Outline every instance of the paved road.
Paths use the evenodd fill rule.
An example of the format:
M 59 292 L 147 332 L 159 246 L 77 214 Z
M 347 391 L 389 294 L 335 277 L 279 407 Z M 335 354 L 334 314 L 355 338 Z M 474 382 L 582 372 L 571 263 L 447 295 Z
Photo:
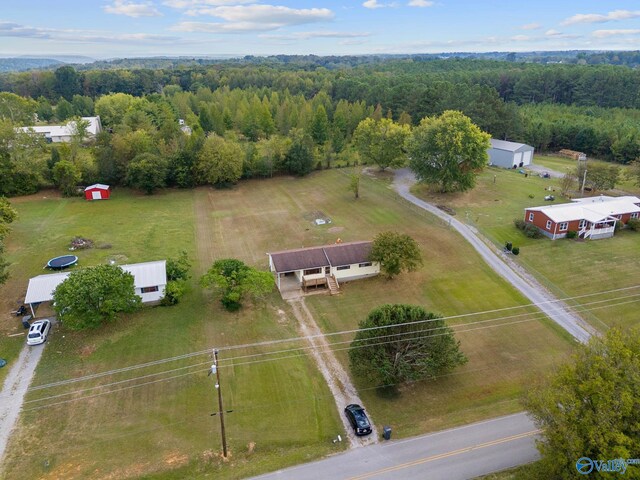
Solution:
M 410 188 L 415 182 L 415 177 L 409 169 L 401 169 L 396 171 L 394 187 L 400 196 L 419 207 L 424 209 L 437 216 L 454 228 L 468 241 L 490 267 L 509 282 L 550 318 L 571 334 L 577 341 L 585 343 L 595 333 L 594 329 L 572 311 L 565 303 L 561 302 L 550 292 L 529 275 L 522 271 L 518 271 L 499 256 L 499 252 L 495 247 L 487 245 L 481 238 L 476 229 L 465 224 L 434 206 L 416 197 L 410 193 Z
M 12 431 L 17 422 L 24 398 L 42 354 L 46 344 L 35 346 L 27 346 L 26 342 L 16 362 L 11 365 L 11 369 L 6 379 L 0 395 L 0 467 Z
M 534 461 L 540 458 L 534 444 L 538 430 L 524 412 L 431 434 L 398 441 L 391 441 L 335 455 L 326 459 L 259 476 L 254 480 L 282 480 L 286 479 L 313 480 L 320 478 L 362 480 L 367 479 L 440 480 L 465 480 Z

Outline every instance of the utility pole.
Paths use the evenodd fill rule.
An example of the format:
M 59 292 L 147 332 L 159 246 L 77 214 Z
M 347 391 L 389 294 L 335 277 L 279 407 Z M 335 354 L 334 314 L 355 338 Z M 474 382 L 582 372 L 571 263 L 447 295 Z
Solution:
M 209 374 L 214 373 L 216 376 L 216 382 L 215 387 L 217 391 L 218 395 L 219 415 L 220 416 L 221 432 L 223 451 L 223 457 L 226 458 L 227 456 L 227 449 L 225 428 L 224 421 L 224 415 L 223 404 L 220 381 L 220 375 L 218 365 L 218 350 L 214 348 L 213 352 L 214 356 L 214 363 L 211 367 Z
M 585 159 L 584 164 L 584 171 L 581 189 L 581 195 L 583 198 L 584 194 L 584 191 L 586 182 L 587 172 L 587 163 Z M 578 164 L 580 164 L 580 160 L 579 159 Z

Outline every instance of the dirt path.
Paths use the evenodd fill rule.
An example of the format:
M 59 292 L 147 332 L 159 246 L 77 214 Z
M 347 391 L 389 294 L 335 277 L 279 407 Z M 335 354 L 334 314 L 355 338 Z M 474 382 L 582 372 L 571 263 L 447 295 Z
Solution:
M 196 238 L 196 248 L 198 260 L 195 267 L 200 266 L 201 271 L 196 273 L 201 274 L 213 263 L 215 256 L 215 246 L 216 242 L 213 240 L 215 232 L 213 230 L 212 223 L 209 218 L 210 213 L 213 209 L 211 197 L 208 191 L 199 189 L 195 191 L 194 205 Z
M 45 344 L 38 346 L 28 346 L 25 344 L 17 360 L 11 367 L 11 369 L 5 380 L 4 385 L 0 394 L 0 478 L 2 478 L 2 460 L 12 431 L 17 423 L 24 398 L 32 379 L 43 352 Z
M 332 393 L 351 446 L 353 448 L 378 443 L 378 434 L 372 419 L 369 417 L 372 424 L 372 434 L 364 437 L 356 437 L 344 413 L 345 406 L 351 403 L 356 403 L 364 406 L 358 394 L 347 373 L 330 349 L 329 343 L 316 323 L 305 303 L 303 297 L 288 301 L 298 322 L 301 335 L 308 337 L 308 342 L 313 348 L 310 352 L 319 369 L 324 377 Z

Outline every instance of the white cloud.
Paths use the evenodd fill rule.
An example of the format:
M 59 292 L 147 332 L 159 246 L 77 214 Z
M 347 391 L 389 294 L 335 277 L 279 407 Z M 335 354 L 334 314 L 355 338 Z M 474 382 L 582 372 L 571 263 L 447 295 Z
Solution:
M 289 34 L 268 34 L 260 35 L 261 38 L 277 40 L 305 40 L 315 38 L 357 38 L 370 36 L 371 34 L 367 32 L 349 32 L 327 31 L 307 31 L 305 32 L 297 32 Z
M 27 26 L 14 23 L 4 22 L 0 22 L 0 37 L 17 37 L 52 40 L 81 43 L 106 43 L 110 42 L 115 43 L 155 43 L 159 42 L 168 43 L 176 42 L 180 38 L 173 36 L 141 33 L 119 34 L 112 34 L 108 32 L 91 31 L 83 30 L 61 29 L 43 28 Z
M 334 16 L 333 12 L 327 8 L 294 9 L 282 6 L 264 5 L 260 5 L 255 4 L 245 6 L 241 5 L 191 9 L 185 13 L 192 16 L 207 15 L 224 19 L 230 22 L 257 22 L 276 23 L 284 25 L 296 25 L 315 22 L 332 20 Z
M 330 10 L 325 8 L 295 9 L 282 6 L 262 5 L 253 4 L 245 6 L 240 5 L 190 9 L 185 13 L 192 16 L 207 15 L 223 19 L 227 22 L 181 22 L 171 28 L 175 31 L 218 33 L 245 33 L 275 30 L 286 27 L 307 24 L 331 21 L 334 17 L 334 13 Z
M 408 4 L 408 6 L 415 7 L 429 7 L 433 6 L 435 2 L 427 0 L 410 0 Z
M 545 32 L 545 35 L 550 36 L 556 36 L 561 35 L 561 32 L 558 31 L 554 29 L 550 29 Z
M 564 20 L 560 25 L 567 25 L 588 23 L 603 23 L 611 21 L 618 21 L 640 17 L 640 11 L 620 10 L 616 10 L 609 12 L 605 15 L 601 14 L 577 14 Z
M 613 36 L 640 35 L 640 29 L 619 29 L 617 30 L 597 30 L 592 32 L 592 36 L 598 38 L 605 38 Z
M 140 3 L 132 3 L 125 0 L 113 0 L 113 4 L 104 6 L 103 8 L 106 13 L 129 16 L 134 18 L 141 17 L 161 16 L 162 15 L 150 2 Z
M 388 5 L 378 3 L 378 0 L 365 0 L 367 1 L 363 2 L 362 6 L 366 8 L 371 9 L 383 8 L 387 6 Z
M 543 26 L 538 23 L 530 23 L 528 24 L 522 25 L 520 28 L 523 30 L 534 30 L 542 28 L 542 27 Z
M 257 3 L 257 0 L 165 0 L 163 4 L 172 8 L 181 9 L 212 6 L 225 6 L 247 4 L 253 4 Z
M 517 42 L 531 41 L 532 39 L 532 37 L 525 35 L 517 35 L 515 36 L 510 37 L 511 42 L 512 41 Z

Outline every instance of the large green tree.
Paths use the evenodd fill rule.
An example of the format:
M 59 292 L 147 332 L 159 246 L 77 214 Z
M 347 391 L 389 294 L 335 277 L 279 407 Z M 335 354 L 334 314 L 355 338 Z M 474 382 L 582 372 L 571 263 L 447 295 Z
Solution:
M 414 128 L 412 136 L 408 143 L 408 149 L 410 160 L 410 166 L 419 181 L 437 185 L 441 192 L 464 191 L 474 187 L 478 173 L 485 167 L 488 161 L 488 153 L 490 135 L 482 131 L 463 114 L 457 111 L 445 111 L 442 115 L 435 117 L 427 117 L 423 119 L 418 127 Z
M 275 284 L 272 274 L 269 272 L 261 271 L 246 265 L 242 261 L 235 259 L 222 259 L 215 262 L 205 275 L 201 279 L 202 286 L 207 287 L 214 287 L 217 291 L 221 293 L 221 302 L 226 309 L 230 311 L 237 311 L 242 305 L 242 300 L 248 296 L 254 298 L 263 296 L 272 291 Z
M 8 274 L 7 268 L 9 264 L 5 260 L 3 256 L 4 250 L 4 239 L 10 232 L 9 224 L 13 222 L 17 216 L 17 212 L 6 198 L 0 196 L 0 285 L 6 281 L 9 275 Z
M 131 186 L 142 190 L 149 195 L 158 189 L 166 186 L 167 173 L 168 167 L 168 161 L 160 155 L 149 153 L 144 153 L 137 156 L 131 161 L 127 167 L 127 183 Z
M 70 161 L 66 160 L 60 160 L 52 167 L 52 174 L 54 182 L 60 189 L 64 196 L 72 196 L 76 193 L 76 188 L 81 179 L 81 174 L 77 167 Z
M 571 359 L 558 367 L 549 377 L 532 386 L 525 397 L 525 406 L 542 432 L 543 439 L 537 443 L 542 456 L 540 478 L 557 479 L 577 479 L 576 462 L 582 457 L 588 457 L 594 460 L 638 458 L 640 450 L 640 423 L 638 413 L 640 409 L 640 331 L 636 328 L 629 331 L 613 328 L 602 337 L 593 337 L 587 346 L 581 346 Z M 637 466 L 628 466 L 625 478 L 640 478 L 640 471 Z M 621 474 L 603 474 L 594 469 L 588 478 L 615 478 Z
M 379 262 L 381 270 L 388 278 L 392 278 L 404 271 L 413 271 L 423 264 L 422 257 L 419 246 L 415 240 L 408 235 L 390 231 L 380 233 L 374 238 L 369 259 L 373 262 Z
M 196 168 L 199 181 L 204 184 L 218 185 L 233 184 L 239 180 L 242 174 L 244 152 L 238 143 L 232 140 L 228 140 L 215 134 L 210 134 L 206 139 L 202 148 L 198 156 L 198 160 Z
M 56 288 L 53 293 L 54 306 L 58 319 L 71 329 L 80 329 L 97 327 L 104 322 L 114 320 L 119 312 L 131 312 L 139 307 L 141 300 L 135 293 L 133 275 L 114 265 L 99 265 L 74 271 L 60 284 Z
M 289 149 L 284 158 L 284 166 L 287 172 L 299 176 L 304 176 L 312 171 L 314 160 L 314 153 L 313 142 L 310 136 L 300 129 L 292 129 L 289 134 L 291 139 Z
M 384 305 L 371 311 L 367 318 L 359 323 L 359 328 L 349 350 L 350 367 L 354 376 L 365 379 L 376 386 L 384 386 L 436 377 L 452 370 L 457 366 L 464 364 L 467 360 L 459 348 L 459 342 L 455 338 L 452 329 L 446 325 L 443 319 L 419 306 L 397 304 L 395 305 Z
M 354 142 L 362 158 L 376 164 L 383 170 L 389 167 L 395 168 L 403 166 L 406 161 L 405 144 L 410 134 L 410 127 L 405 124 L 400 125 L 387 118 L 376 120 L 372 118 L 368 118 L 360 122 L 353 135 Z

